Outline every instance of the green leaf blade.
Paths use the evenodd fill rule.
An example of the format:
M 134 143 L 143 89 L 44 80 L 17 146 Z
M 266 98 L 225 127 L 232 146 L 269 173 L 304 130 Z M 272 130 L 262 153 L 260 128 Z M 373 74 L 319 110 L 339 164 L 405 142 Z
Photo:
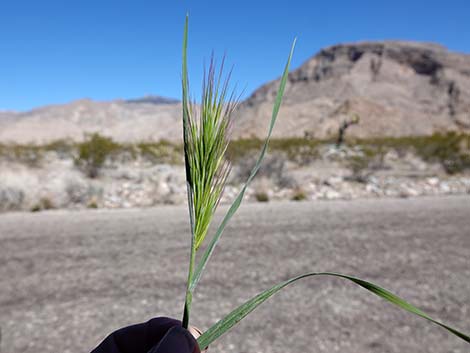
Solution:
M 407 311 L 419 316 L 440 326 L 467 342 L 470 343 L 470 337 L 463 333 L 443 323 L 432 318 L 419 309 L 399 297 L 391 292 L 372 283 L 355 277 L 336 273 L 322 272 L 312 272 L 297 276 L 292 278 L 270 288 L 257 295 L 240 306 L 207 330 L 198 339 L 198 344 L 202 350 L 230 329 L 265 301 L 285 287 L 303 278 L 314 276 L 333 276 L 349 280 L 397 306 Z
M 189 16 L 186 14 L 183 37 L 182 52 L 182 107 L 183 129 L 184 158 L 185 160 L 186 180 L 191 236 L 191 245 L 189 267 L 188 271 L 187 288 L 185 298 L 185 303 L 182 322 L 183 327 L 188 328 L 189 326 L 189 318 L 192 300 L 192 294 L 189 288 L 194 268 L 195 258 L 195 244 L 194 221 L 194 209 L 192 200 L 194 191 L 189 164 L 192 154 L 189 148 L 190 144 L 189 141 L 191 138 L 190 132 L 189 117 L 191 112 L 191 108 L 188 94 L 189 88 L 187 68 L 187 54 L 188 28 Z

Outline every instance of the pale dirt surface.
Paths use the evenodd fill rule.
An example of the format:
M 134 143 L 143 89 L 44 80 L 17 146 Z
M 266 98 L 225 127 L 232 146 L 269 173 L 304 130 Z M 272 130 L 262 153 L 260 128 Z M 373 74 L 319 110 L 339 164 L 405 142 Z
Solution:
M 335 271 L 359 276 L 382 285 L 416 304 L 430 314 L 470 333 L 470 196 L 431 198 L 253 204 L 245 205 L 227 230 L 211 262 L 194 299 L 193 325 L 205 329 L 237 305 L 278 281 L 306 271 Z M 183 305 L 189 241 L 186 207 L 167 206 L 144 210 L 54 211 L 34 214 L 14 213 L 0 215 L 0 322 L 2 339 L 0 352 L 5 353 L 28 352 L 88 352 L 114 329 L 161 315 L 180 317 Z M 303 280 L 272 298 L 210 348 L 210 352 L 252 352 L 445 353 L 469 352 L 469 345 L 436 326 L 402 311 L 344 280 L 323 277 Z

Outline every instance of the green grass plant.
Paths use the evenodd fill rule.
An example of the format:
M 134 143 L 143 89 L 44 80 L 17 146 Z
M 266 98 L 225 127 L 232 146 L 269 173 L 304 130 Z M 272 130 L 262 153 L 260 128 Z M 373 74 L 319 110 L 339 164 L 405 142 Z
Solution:
M 228 79 L 222 80 L 222 68 L 216 76 L 213 62 L 205 76 L 201 103 L 199 106 L 190 100 L 187 67 L 188 16 L 186 17 L 183 40 L 182 85 L 183 137 L 191 237 L 191 248 L 183 320 L 183 327 L 189 328 L 191 307 L 193 294 L 205 268 L 228 222 L 239 208 L 247 188 L 257 173 L 266 153 L 273 128 L 280 108 L 295 44 L 294 40 L 279 86 L 266 139 L 260 145 L 261 151 L 250 175 L 214 233 L 197 263 L 196 254 L 207 235 L 225 185 L 230 168 L 227 155 L 228 139 L 232 118 L 232 114 L 237 102 L 228 91 Z M 355 277 L 337 273 L 317 272 L 309 272 L 282 282 L 262 292 L 234 310 L 212 326 L 197 339 L 202 351 L 218 338 L 229 330 L 258 306 L 282 289 L 298 280 L 315 276 L 332 276 L 342 278 L 352 282 L 393 304 L 409 312 L 426 319 L 442 327 L 470 344 L 470 336 L 432 318 L 419 309 L 390 292 L 372 283 Z

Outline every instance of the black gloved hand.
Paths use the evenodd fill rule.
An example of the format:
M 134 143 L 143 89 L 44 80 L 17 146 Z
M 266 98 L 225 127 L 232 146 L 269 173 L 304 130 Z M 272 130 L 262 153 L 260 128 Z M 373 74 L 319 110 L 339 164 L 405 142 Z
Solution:
M 98 346 L 90 353 L 201 353 L 196 340 L 189 331 L 183 328 L 180 321 L 169 318 L 161 317 L 152 319 L 145 323 L 138 324 L 122 328 L 112 333 Z

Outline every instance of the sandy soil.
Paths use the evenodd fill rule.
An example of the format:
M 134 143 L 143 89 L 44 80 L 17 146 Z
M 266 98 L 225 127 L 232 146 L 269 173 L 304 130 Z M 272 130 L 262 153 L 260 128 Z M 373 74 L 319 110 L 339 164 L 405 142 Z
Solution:
M 194 300 L 193 324 L 205 329 L 237 305 L 271 285 L 296 274 L 308 271 L 335 271 L 360 276 L 389 288 L 431 314 L 470 333 L 470 196 L 453 197 L 316 202 L 286 202 L 245 205 L 227 230 L 201 282 Z M 16 213 L 0 215 L 0 302 L 1 352 L 88 352 L 113 330 L 128 324 L 144 321 L 154 316 L 181 316 L 184 294 L 189 243 L 186 208 L 167 206 L 145 210 L 87 211 L 53 211 L 34 214 Z M 272 352 L 425 353 L 468 353 L 469 345 L 432 324 L 401 311 L 354 285 L 338 279 L 322 277 L 299 282 L 271 299 L 210 348 L 210 352 L 265 353 Z

